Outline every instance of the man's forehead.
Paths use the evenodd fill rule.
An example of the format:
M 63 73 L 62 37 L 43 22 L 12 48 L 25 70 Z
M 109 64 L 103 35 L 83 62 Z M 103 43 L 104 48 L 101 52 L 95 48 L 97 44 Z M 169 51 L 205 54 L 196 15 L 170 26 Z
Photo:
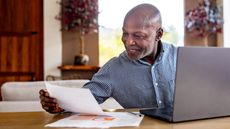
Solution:
M 124 22 L 123 27 L 123 28 L 128 30 L 129 29 L 139 29 L 140 30 L 145 29 L 145 25 L 144 27 L 143 23 L 135 21 L 128 21 L 130 22 Z
M 144 32 L 148 30 L 148 29 L 152 29 L 156 28 L 152 25 L 148 24 L 135 20 L 129 20 L 125 22 L 124 21 L 123 27 L 123 31 L 137 31 Z

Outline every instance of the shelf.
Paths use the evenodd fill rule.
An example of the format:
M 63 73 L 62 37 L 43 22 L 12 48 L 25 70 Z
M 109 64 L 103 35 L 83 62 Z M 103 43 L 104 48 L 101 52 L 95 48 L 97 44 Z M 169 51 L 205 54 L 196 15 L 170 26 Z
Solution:
M 97 66 L 81 65 L 61 65 L 63 66 L 58 66 L 58 69 L 62 70 L 61 71 L 61 72 L 62 77 L 60 78 L 76 79 L 91 79 L 94 74 L 101 68 Z
M 95 71 L 93 70 L 97 71 L 101 68 L 97 66 L 80 65 L 61 65 L 63 66 L 58 66 L 58 69 L 63 70 L 67 70 L 65 71 L 70 70 L 70 71 L 74 70 L 89 71 Z

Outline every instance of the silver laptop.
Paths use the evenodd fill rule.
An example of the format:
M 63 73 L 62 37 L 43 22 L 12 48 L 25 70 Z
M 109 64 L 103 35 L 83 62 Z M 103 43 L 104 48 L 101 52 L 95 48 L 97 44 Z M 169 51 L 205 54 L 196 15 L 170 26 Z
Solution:
M 157 109 L 141 110 L 141 113 L 151 116 L 166 119 L 171 122 L 176 122 L 201 119 L 228 116 L 230 115 L 230 48 L 203 47 L 179 47 L 177 55 L 177 70 L 176 75 L 175 86 L 174 101 L 173 108 L 165 110 L 166 109 Z

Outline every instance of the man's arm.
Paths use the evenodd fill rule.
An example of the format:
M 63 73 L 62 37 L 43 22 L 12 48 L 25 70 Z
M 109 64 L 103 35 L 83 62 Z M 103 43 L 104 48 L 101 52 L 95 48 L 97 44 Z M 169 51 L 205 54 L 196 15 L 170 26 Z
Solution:
M 112 85 L 111 83 L 113 82 L 111 78 L 111 65 L 115 64 L 114 63 L 115 58 L 112 58 L 111 60 L 106 63 L 103 67 L 101 67 L 99 71 L 92 77 L 91 81 L 86 83 L 83 87 L 83 88 L 87 88 L 90 89 L 91 93 L 92 93 L 99 104 L 103 103 L 104 101 L 110 97 L 112 97 Z

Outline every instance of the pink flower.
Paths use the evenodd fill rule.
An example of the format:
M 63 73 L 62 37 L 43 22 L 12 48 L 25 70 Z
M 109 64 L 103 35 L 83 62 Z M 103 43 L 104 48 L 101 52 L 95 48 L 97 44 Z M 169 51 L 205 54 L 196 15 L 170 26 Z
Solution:
M 198 7 L 194 8 L 195 9 L 189 10 L 186 14 L 185 21 L 185 25 L 186 29 L 190 32 L 195 36 L 203 37 L 211 33 L 218 33 L 222 32 L 222 26 L 223 22 L 222 13 L 222 8 L 215 5 L 210 2 L 210 0 L 205 0 L 201 3 L 199 3 Z
M 62 21 L 62 30 L 66 30 L 73 31 L 78 30 L 83 34 L 85 34 L 98 31 L 98 0 L 63 0 L 62 4 L 61 2 L 62 7 L 62 11 L 57 18 L 58 19 Z

